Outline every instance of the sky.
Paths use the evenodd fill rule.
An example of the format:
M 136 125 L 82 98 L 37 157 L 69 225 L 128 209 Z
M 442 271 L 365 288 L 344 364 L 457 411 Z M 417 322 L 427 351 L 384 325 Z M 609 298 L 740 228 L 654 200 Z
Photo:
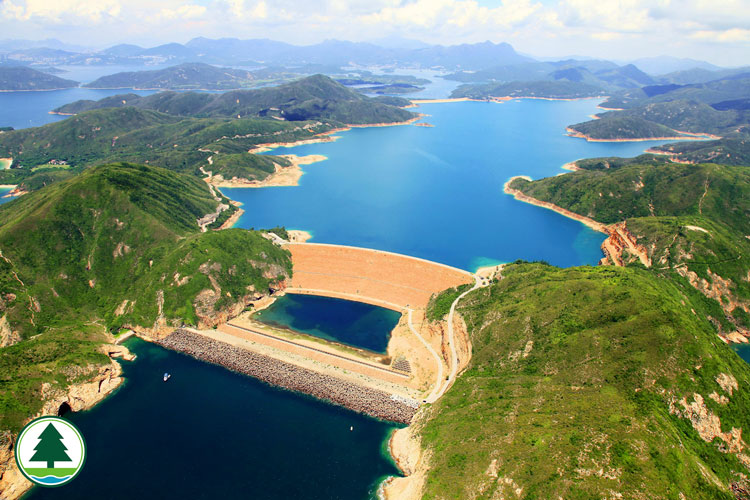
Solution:
M 194 37 L 270 38 L 296 44 L 309 44 L 332 38 L 355 41 L 370 41 L 390 37 L 405 38 L 446 45 L 486 41 L 507 42 L 526 55 L 555 57 L 578 55 L 623 60 L 662 55 L 700 59 L 724 66 L 750 65 L 750 0 L 0 0 L 0 38 L 57 38 L 67 43 L 101 48 L 118 43 L 133 43 L 147 47 L 169 42 L 185 42 Z

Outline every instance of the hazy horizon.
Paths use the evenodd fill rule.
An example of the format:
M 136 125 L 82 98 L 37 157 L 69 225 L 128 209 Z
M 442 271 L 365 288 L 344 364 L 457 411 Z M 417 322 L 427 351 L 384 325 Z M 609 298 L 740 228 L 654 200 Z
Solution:
M 316 0 L 309 2 L 294 0 L 203 0 L 147 2 L 143 0 L 1 0 L 0 15 L 4 38 L 30 40 L 29 33 L 37 33 L 36 39 L 56 38 L 67 44 L 99 48 L 128 43 L 149 47 L 171 42 L 184 43 L 195 37 L 252 39 L 265 38 L 301 45 L 310 45 L 329 39 L 377 43 L 389 38 L 416 40 L 429 44 L 452 45 L 489 41 L 509 43 L 520 53 L 543 58 L 575 55 L 624 61 L 662 55 L 702 60 L 721 66 L 741 66 L 750 64 L 750 11 L 738 0 L 710 4 L 702 0 L 390 0 Z

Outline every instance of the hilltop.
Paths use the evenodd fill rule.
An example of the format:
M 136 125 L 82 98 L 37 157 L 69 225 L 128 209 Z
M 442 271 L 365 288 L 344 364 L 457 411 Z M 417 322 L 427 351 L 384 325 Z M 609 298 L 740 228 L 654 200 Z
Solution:
M 750 174 L 745 167 L 709 164 L 690 165 L 666 163 L 659 159 L 638 158 L 634 160 L 604 159 L 580 161 L 576 165 L 584 170 L 531 182 L 521 179 L 514 180 L 509 186 L 536 200 L 544 201 L 606 225 L 618 225 L 617 238 L 628 238 L 632 245 L 614 242 L 621 252 L 613 258 L 627 265 L 642 266 L 644 260 L 657 272 L 671 278 L 684 277 L 697 289 L 713 300 L 714 310 L 710 315 L 721 333 L 731 338 L 738 338 L 736 334 L 750 335 L 750 284 L 748 280 L 750 247 Z
M 0 90 L 7 91 L 49 90 L 77 87 L 79 83 L 74 81 L 65 79 L 27 67 L 17 66 L 0 66 Z
M 215 196 L 203 180 L 154 167 L 121 163 L 91 168 L 73 178 L 46 187 L 0 207 L 0 274 L 2 338 L 0 353 L 0 429 L 18 430 L 22 422 L 39 410 L 43 403 L 42 384 L 51 384 L 44 394 L 66 391 L 69 384 L 84 380 L 109 361 L 99 348 L 122 326 L 152 335 L 183 324 L 207 327 L 243 310 L 250 300 L 262 295 L 292 274 L 289 254 L 256 232 L 237 229 L 201 232 L 196 220 L 229 205 L 228 200 Z
M 315 75 L 282 85 L 258 89 L 232 91 L 220 94 L 163 92 L 143 97 L 132 94 L 107 98 L 101 101 L 79 101 L 57 108 L 54 112 L 72 114 L 94 109 L 125 106 L 151 110 L 173 115 L 197 117 L 231 117 L 235 118 L 266 117 L 289 121 L 323 120 L 355 125 L 404 122 L 417 116 L 405 110 L 365 96 L 323 75 Z
M 469 365 L 446 394 L 423 413 L 416 425 L 424 454 L 414 480 L 424 477 L 423 498 L 644 498 L 735 499 L 734 492 L 747 491 L 748 462 L 743 432 L 750 428 L 750 367 L 717 337 L 704 306 L 704 298 L 683 281 L 661 280 L 646 270 L 608 267 L 555 268 L 547 264 L 506 265 L 502 279 L 465 297 L 458 309 L 467 324 L 473 354 Z
M 257 84 L 255 76 L 249 71 L 227 68 L 221 68 L 201 63 L 186 63 L 158 70 L 126 72 L 117 73 L 99 78 L 82 86 L 90 88 L 105 88 L 162 89 L 185 90 L 197 89 L 216 90 L 226 90 L 250 87 Z

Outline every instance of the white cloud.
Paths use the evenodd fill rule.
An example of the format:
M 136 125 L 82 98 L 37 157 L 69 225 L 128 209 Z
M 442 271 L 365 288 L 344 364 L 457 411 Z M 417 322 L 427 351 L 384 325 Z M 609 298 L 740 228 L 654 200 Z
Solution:
M 186 5 L 182 5 L 175 9 L 161 9 L 160 16 L 165 19 L 196 19 L 202 17 L 206 11 L 206 7 L 199 5 L 190 4 Z
M 11 0 L 4 0 L 3 5 L 3 17 L 24 21 L 33 20 L 39 20 L 56 23 L 63 22 L 93 22 L 98 23 L 104 18 L 117 17 L 121 11 L 121 3 L 117 0 L 80 1 L 76 0 L 28 0 L 15 3 Z

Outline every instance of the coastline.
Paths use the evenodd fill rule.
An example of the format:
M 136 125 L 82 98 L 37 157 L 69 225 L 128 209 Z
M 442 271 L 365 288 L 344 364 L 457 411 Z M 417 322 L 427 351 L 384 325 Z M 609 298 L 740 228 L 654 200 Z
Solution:
M 13 158 L 0 158 L 0 169 L 2 170 L 6 170 L 11 168 L 13 162 Z
M 579 171 L 582 169 L 581 168 L 577 166 L 577 161 L 581 160 L 579 159 L 565 164 L 561 167 L 562 169 L 575 172 L 575 171 Z
M 690 140 L 715 140 L 720 139 L 722 137 L 706 133 L 705 134 L 675 131 L 683 135 L 675 136 L 652 137 L 642 138 L 616 138 L 608 139 L 594 138 L 575 130 L 570 127 L 566 127 L 566 132 L 569 137 L 584 139 L 589 142 L 635 142 L 656 141 L 667 140 L 671 141 Z
M 647 250 L 641 246 L 637 242 L 627 229 L 625 221 L 615 223 L 610 225 L 604 224 L 561 207 L 552 203 L 537 199 L 509 186 L 515 179 L 520 178 L 531 181 L 528 176 L 514 176 L 504 184 L 503 191 L 518 200 L 529 204 L 552 210 L 564 216 L 582 223 L 592 229 L 608 236 L 602 243 L 601 248 L 605 256 L 599 263 L 604 264 L 609 262 L 617 266 L 625 266 L 621 253 L 626 249 L 632 254 L 637 256 L 645 267 L 651 267 L 651 262 Z
M 218 229 L 219 230 L 228 229 L 233 227 L 245 212 L 243 209 L 239 208 L 236 212 L 229 217 Z
M 27 422 L 42 416 L 57 415 L 60 408 L 63 404 L 67 404 L 73 412 L 88 410 L 97 405 L 113 393 L 119 388 L 124 380 L 122 376 L 122 365 L 113 358 L 120 358 L 128 361 L 135 358 L 126 347 L 113 343 L 104 343 L 100 349 L 110 358 L 110 363 L 106 365 L 100 365 L 92 376 L 86 380 L 75 384 L 71 384 L 64 388 L 53 388 L 47 383 L 42 385 L 41 391 L 44 402 L 41 410 L 36 414 L 28 419 Z M 34 485 L 23 476 L 16 463 L 14 452 L 14 448 L 16 436 L 8 432 L 2 432 L 0 436 L 0 444 L 8 444 L 0 449 L 0 496 L 5 500 L 14 500 L 23 496 Z
M 301 166 L 310 164 L 326 160 L 327 157 L 320 155 L 309 155 L 305 156 L 289 155 L 280 155 L 292 162 L 291 165 L 286 167 L 276 166 L 276 171 L 264 179 L 260 180 L 250 180 L 243 178 L 224 179 L 221 174 L 215 175 L 211 175 L 203 180 L 215 187 L 254 188 L 273 187 L 298 186 L 300 179 L 304 173 Z
M 81 88 L 77 84 L 76 86 L 66 87 L 61 88 L 39 89 L 24 89 L 10 90 L 8 89 L 0 90 L 1 93 L 20 92 L 46 92 L 62 90 L 66 90 L 76 88 Z

